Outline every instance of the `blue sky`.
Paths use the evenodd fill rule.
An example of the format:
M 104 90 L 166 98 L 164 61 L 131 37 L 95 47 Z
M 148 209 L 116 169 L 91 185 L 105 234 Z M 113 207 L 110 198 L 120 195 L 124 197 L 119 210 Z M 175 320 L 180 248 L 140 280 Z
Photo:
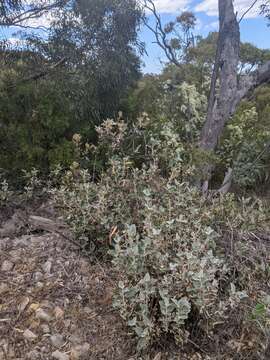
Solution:
M 156 0 L 156 5 L 161 15 L 164 24 L 172 20 L 182 11 L 186 9 L 194 11 L 197 17 L 198 21 L 196 33 L 206 36 L 211 31 L 217 30 L 218 23 L 217 10 L 217 6 L 218 0 Z M 261 48 L 270 48 L 270 27 L 267 27 L 267 22 L 259 13 L 260 0 L 258 0 L 257 8 L 254 7 L 252 10 L 241 23 L 241 35 L 242 41 L 249 42 L 256 45 Z M 143 28 L 141 32 L 141 38 L 146 44 L 148 56 L 144 56 L 144 63 L 143 72 L 148 73 L 157 73 L 161 71 L 162 67 L 161 61 L 167 61 L 162 52 L 156 44 L 153 44 L 154 38 L 152 33 L 147 28 Z M 235 7 L 240 17 L 254 0 L 234 0 Z M 153 16 L 149 16 L 149 22 L 153 24 Z

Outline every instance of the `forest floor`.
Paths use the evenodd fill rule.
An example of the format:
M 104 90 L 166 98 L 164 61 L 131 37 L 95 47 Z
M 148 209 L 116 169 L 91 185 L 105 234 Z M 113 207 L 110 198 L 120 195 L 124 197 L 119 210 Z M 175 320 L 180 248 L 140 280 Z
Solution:
M 81 256 L 75 247 L 60 235 L 52 232 L 36 231 L 21 231 L 22 219 L 16 214 L 12 219 L 2 224 L 2 231 L 9 232 L 0 238 L 0 359 L 27 359 L 31 360 L 48 359 L 64 360 L 87 359 L 132 359 L 133 341 L 127 332 L 118 316 L 113 311 L 111 305 L 112 293 L 115 281 L 110 265 L 96 263 L 91 265 L 88 259 Z
M 114 290 L 120 280 L 108 260 L 90 259 L 82 254 L 78 247 L 73 241 L 68 229 L 57 216 L 51 203 L 44 203 L 16 209 L 4 209 L 0 214 L 0 360 L 54 360 L 202 360 L 217 360 L 250 359 L 252 357 L 241 357 L 239 353 L 235 354 L 231 351 L 220 352 L 213 348 L 213 356 L 206 353 L 208 345 L 203 350 L 195 343 L 184 350 L 176 347 L 170 339 L 164 339 L 153 347 L 152 353 L 144 357 L 136 357 L 136 340 L 122 321 L 118 313 L 113 310 L 112 301 Z

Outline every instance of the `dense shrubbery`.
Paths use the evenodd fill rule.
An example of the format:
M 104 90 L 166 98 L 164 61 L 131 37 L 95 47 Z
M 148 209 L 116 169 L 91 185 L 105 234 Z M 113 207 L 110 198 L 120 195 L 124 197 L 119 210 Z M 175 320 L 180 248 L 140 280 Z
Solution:
M 269 155 L 270 141 L 270 131 L 267 98 L 269 101 L 270 92 L 268 87 L 262 87 L 255 92 L 256 101 L 252 102 L 243 102 L 233 118 L 229 124 L 223 137 L 219 151 L 219 156 L 225 168 L 231 166 L 234 170 L 234 182 L 243 188 L 252 187 L 259 183 L 264 183 L 269 179 L 270 159 Z
M 95 126 L 100 124 L 104 118 L 114 116 L 119 111 L 120 103 L 125 99 L 130 88 L 140 76 L 140 61 L 136 50 L 142 50 L 137 31 L 141 21 L 142 13 L 136 0 L 90 0 L 88 1 L 63 1 L 63 5 L 53 17 L 55 20 L 46 34 L 31 33 L 26 30 L 26 34 L 21 32 L 17 35 L 22 37 L 23 44 L 17 48 L 0 40 L 1 63 L 0 80 L 0 153 L 0 166 L 17 186 L 17 177 L 22 169 L 30 170 L 34 166 L 46 175 L 59 163 L 68 168 L 75 159 L 72 139 L 73 133 L 80 132 L 86 141 L 94 142 L 96 138 Z M 15 12 L 9 0 L 6 5 L 0 9 L 0 15 L 6 17 L 6 7 Z M 18 10 L 26 5 L 19 1 Z M 60 6 L 61 1 L 56 3 Z M 38 10 L 36 15 L 38 20 Z
M 206 199 L 187 182 L 194 174 L 193 166 L 187 161 L 189 149 L 186 144 L 180 142 L 174 127 L 168 124 L 171 132 L 167 138 L 164 128 L 158 132 L 145 113 L 134 125 L 126 124 L 121 117 L 115 120 L 108 120 L 97 129 L 101 143 L 95 148 L 87 144 L 83 146 L 79 135 L 74 136 L 78 151 L 83 149 L 83 164 L 87 164 L 87 153 L 92 151 L 97 154 L 105 149 L 108 155 L 107 169 L 99 175 L 98 181 L 93 181 L 93 174 L 86 170 L 82 170 L 79 163 L 75 163 L 62 179 L 62 185 L 53 192 L 57 204 L 81 245 L 88 253 L 97 255 L 110 247 L 114 266 L 118 270 L 121 280 L 115 294 L 114 305 L 138 338 L 138 351 L 144 351 L 162 338 L 172 335 L 180 345 L 193 340 L 190 332 L 210 337 L 224 326 L 230 327 L 231 318 L 237 312 L 241 318 L 239 327 L 248 341 L 251 332 L 245 333 L 244 327 L 248 326 L 255 339 L 250 351 L 256 352 L 261 347 L 267 346 L 268 317 L 267 312 L 269 308 L 266 283 L 269 279 L 269 269 L 267 263 L 267 253 L 261 248 L 260 259 L 252 259 L 253 249 L 250 243 L 241 240 L 244 235 L 266 224 L 267 212 L 259 201 L 237 200 L 232 194 L 225 197 L 216 196 Z M 230 236 L 236 242 L 233 252 L 226 253 Z M 138 154 L 146 158 L 138 163 Z M 249 264 L 244 258 L 250 258 Z M 133 146 L 129 148 L 130 141 Z
M 73 153 L 72 142 L 67 139 L 76 129 L 76 122 L 71 113 L 71 107 L 69 101 L 63 97 L 63 94 L 59 86 L 53 81 L 48 80 L 37 84 L 28 84 L 21 87 L 11 93 L 7 90 L 0 91 L 0 97 L 2 105 L 0 112 L 2 126 L 1 129 L 1 143 L 0 147 L 1 151 L 0 167 L 5 170 L 10 177 L 14 179 L 14 173 L 18 181 L 22 169 L 30 170 L 33 166 L 44 172 L 48 172 L 49 169 L 60 162 L 64 165 L 69 166 L 74 159 Z M 4 86 L 8 86 L 6 82 Z
M 196 151 L 196 147 L 201 128 L 206 114 L 206 99 L 207 87 L 200 92 L 196 89 L 200 87 L 195 81 L 191 84 L 182 81 L 180 70 L 171 67 L 158 77 L 147 77 L 140 81 L 137 88 L 130 97 L 130 101 L 133 105 L 132 110 L 146 111 L 151 118 L 151 122 L 163 126 L 167 124 L 175 129 L 176 134 L 180 135 L 180 142 L 189 146 L 193 153 L 193 163 L 198 164 L 210 157 L 212 163 L 216 164 L 215 178 L 220 182 L 229 167 L 233 168 L 233 183 L 244 189 L 252 189 L 256 185 L 266 183 L 269 178 L 269 168 L 270 164 L 269 153 L 270 142 L 269 99 L 270 90 L 269 86 L 264 86 L 256 90 L 253 101 L 244 101 L 230 121 L 219 144 L 217 154 L 204 154 Z M 206 84 L 206 78 L 203 83 Z

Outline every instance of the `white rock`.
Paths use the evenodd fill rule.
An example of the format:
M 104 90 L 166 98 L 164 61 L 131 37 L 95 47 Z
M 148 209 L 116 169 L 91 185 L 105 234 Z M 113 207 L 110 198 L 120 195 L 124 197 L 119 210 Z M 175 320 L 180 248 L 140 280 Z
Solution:
M 43 353 L 48 353 L 49 351 L 49 349 L 45 346 L 44 346 L 39 350 Z
M 40 272 L 36 272 L 34 275 L 34 280 L 38 282 L 43 279 L 43 274 Z
M 43 324 L 42 326 L 41 324 L 41 329 L 43 333 L 43 334 L 47 334 L 50 333 L 50 329 L 48 325 L 47 324 Z
M 51 260 L 47 260 L 45 264 L 44 263 L 42 267 L 43 271 L 47 274 L 50 274 L 51 272 L 52 264 Z
M 24 331 L 23 335 L 26 340 L 31 341 L 35 341 L 33 340 L 37 339 L 37 335 L 33 333 L 33 332 L 28 329 Z
M 52 345 L 57 348 L 61 348 L 64 344 L 65 342 L 63 336 L 60 334 L 54 334 L 56 335 L 52 335 L 50 338 Z
M 25 296 L 26 297 L 23 297 L 18 307 L 19 311 L 22 312 L 25 310 L 30 301 L 29 297 Z
M 43 288 L 44 285 L 42 281 L 41 283 L 40 281 L 36 283 L 36 287 L 40 289 Z
M 46 312 L 42 309 L 38 309 L 36 312 L 36 317 L 40 320 L 44 321 L 45 322 L 50 322 L 51 320 L 51 316 Z
M 57 360 L 68 360 L 70 359 L 68 355 L 57 350 L 58 351 L 56 351 L 52 353 L 52 357 Z
M 2 263 L 1 270 L 4 272 L 8 272 L 12 270 L 14 266 L 15 265 L 11 262 L 7 260 L 6 260 Z
M 0 295 L 6 292 L 7 290 L 8 292 L 8 285 L 5 283 L 1 283 L 0 286 Z

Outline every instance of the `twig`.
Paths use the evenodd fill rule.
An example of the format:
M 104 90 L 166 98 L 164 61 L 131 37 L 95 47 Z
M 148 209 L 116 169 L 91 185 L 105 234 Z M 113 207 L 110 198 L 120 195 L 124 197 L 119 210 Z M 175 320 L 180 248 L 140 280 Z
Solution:
M 255 0 L 250 6 L 242 15 L 238 22 L 240 25 L 240 23 L 247 14 L 247 13 L 251 11 L 252 9 L 258 1 L 259 0 Z

